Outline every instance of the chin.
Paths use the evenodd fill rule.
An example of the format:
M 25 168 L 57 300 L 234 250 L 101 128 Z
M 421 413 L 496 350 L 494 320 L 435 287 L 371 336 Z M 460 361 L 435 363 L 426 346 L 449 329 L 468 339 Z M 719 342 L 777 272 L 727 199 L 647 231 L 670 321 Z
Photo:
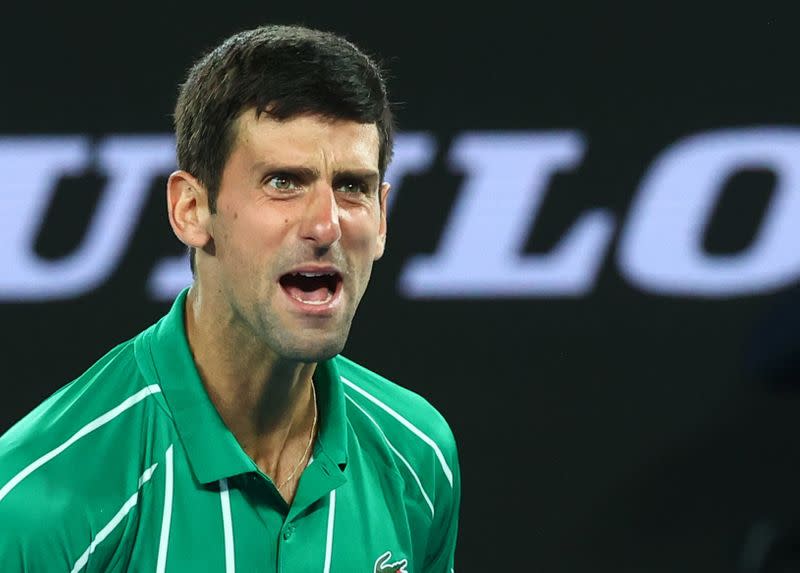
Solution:
M 295 344 L 286 344 L 287 341 L 277 346 L 278 354 L 285 359 L 305 363 L 318 363 L 332 358 L 341 352 L 345 346 L 346 338 L 341 338 L 343 339 L 310 341 L 307 340 L 299 341 Z

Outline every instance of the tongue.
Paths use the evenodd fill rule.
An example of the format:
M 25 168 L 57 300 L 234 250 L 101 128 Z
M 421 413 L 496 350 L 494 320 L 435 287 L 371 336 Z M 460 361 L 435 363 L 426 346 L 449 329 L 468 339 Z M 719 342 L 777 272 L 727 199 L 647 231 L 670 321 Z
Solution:
M 286 285 L 285 290 L 294 298 L 302 301 L 311 302 L 321 302 L 327 300 L 330 295 L 330 292 L 327 287 L 323 287 L 310 290 L 306 290 L 294 285 Z

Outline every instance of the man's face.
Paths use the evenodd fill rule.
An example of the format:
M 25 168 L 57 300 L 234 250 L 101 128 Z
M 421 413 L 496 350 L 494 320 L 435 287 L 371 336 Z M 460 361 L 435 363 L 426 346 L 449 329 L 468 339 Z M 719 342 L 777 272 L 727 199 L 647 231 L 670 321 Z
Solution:
M 385 200 L 389 185 L 381 184 L 378 169 L 379 142 L 377 126 L 310 115 L 279 121 L 249 110 L 239 117 L 235 144 L 223 171 L 215 214 L 209 219 L 214 251 L 202 281 L 219 295 L 233 323 L 244 328 L 267 345 L 279 357 L 305 362 L 318 362 L 342 351 L 357 307 L 368 283 L 373 263 L 382 255 L 386 231 Z

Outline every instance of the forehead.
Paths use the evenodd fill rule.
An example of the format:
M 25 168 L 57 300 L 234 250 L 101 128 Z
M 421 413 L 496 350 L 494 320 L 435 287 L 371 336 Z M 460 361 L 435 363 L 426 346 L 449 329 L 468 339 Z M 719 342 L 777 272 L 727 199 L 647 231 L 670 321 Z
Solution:
M 343 168 L 378 169 L 379 155 L 379 137 L 376 123 L 365 124 L 347 120 L 329 118 L 314 114 L 305 114 L 282 120 L 275 119 L 265 113 L 257 115 L 252 109 L 237 117 L 235 128 L 235 137 L 231 152 L 231 159 L 258 162 L 277 162 L 292 165 L 317 165 L 321 162 L 330 167 Z

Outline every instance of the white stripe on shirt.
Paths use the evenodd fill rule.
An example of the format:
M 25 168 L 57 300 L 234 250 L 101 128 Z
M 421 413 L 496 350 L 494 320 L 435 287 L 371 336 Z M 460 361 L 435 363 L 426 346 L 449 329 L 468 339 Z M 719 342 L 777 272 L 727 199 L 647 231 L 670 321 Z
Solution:
M 453 487 L 453 474 L 451 469 L 447 463 L 440 448 L 433 440 L 404 417 L 374 396 L 342 376 L 341 379 L 344 384 L 356 391 L 381 408 L 397 420 L 419 438 L 433 449 L 439 461 L 451 487 Z
M 414 478 L 418 486 L 420 491 L 431 511 L 432 517 L 434 517 L 435 513 L 434 507 L 430 498 L 425 491 L 417 474 L 405 457 L 395 448 L 374 418 L 353 400 L 349 395 L 345 394 L 345 398 L 348 400 L 366 416 L 378 430 L 389 447 L 394 453 L 406 466 Z
M 164 506 L 162 516 L 162 524 L 158 551 L 156 573 L 164 573 L 166 568 L 171 519 L 174 481 L 173 478 L 173 444 L 171 444 L 166 451 L 165 470 L 165 483 Z
M 329 511 L 327 527 L 326 544 L 326 550 L 323 573 L 330 573 L 330 568 L 332 556 L 332 545 L 334 528 L 335 516 L 336 490 L 332 490 L 329 495 Z
M 57 456 L 77 441 L 111 421 L 128 409 L 149 396 L 161 392 L 161 388 L 154 384 L 143 389 L 126 399 L 117 406 L 84 426 L 66 441 L 56 448 L 34 461 L 16 475 L 0 489 L 0 501 L 23 480 L 40 467 Z
M 220 497 L 222 512 L 223 527 L 225 554 L 225 561 L 226 565 L 225 569 L 226 573 L 235 573 L 235 557 L 234 542 L 232 520 L 229 492 L 227 479 L 224 478 L 220 480 Z
M 75 563 L 70 573 L 77 573 L 87 565 L 89 557 L 100 543 L 105 540 L 108 536 L 133 508 L 138 502 L 139 491 L 145 483 L 149 481 L 152 476 L 154 471 L 158 464 L 156 462 L 142 474 L 138 481 L 137 491 L 128 499 L 110 521 L 103 527 L 84 552 Z

